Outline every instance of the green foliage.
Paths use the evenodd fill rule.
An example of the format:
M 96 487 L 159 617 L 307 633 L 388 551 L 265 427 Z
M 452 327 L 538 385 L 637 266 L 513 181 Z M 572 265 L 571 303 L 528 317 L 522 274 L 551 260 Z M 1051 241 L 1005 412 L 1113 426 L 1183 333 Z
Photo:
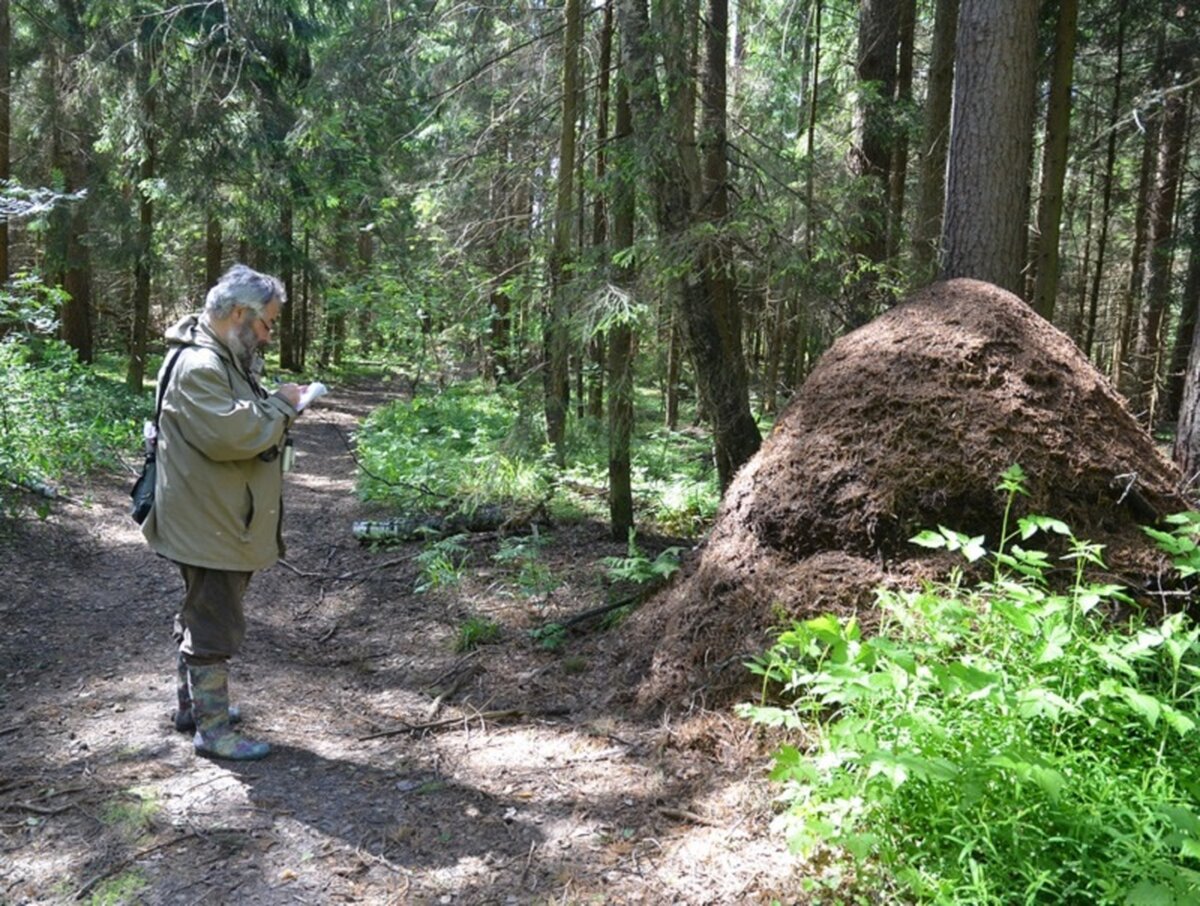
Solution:
M 601 427 L 586 420 L 573 422 L 567 445 L 568 465 L 559 472 L 546 446 L 539 400 L 526 388 L 508 385 L 494 387 L 480 380 L 454 385 L 435 395 L 391 404 L 372 413 L 362 427 L 356 447 L 365 471 L 359 485 L 362 496 L 407 510 L 455 507 L 466 511 L 489 503 L 525 512 L 548 500 L 555 518 L 607 517 L 604 494 L 587 493 L 586 488 L 603 489 L 607 482 L 606 438 Z M 647 522 L 673 534 L 696 535 L 710 523 L 720 501 L 709 441 L 687 433 L 646 429 L 650 442 L 636 445 L 632 467 L 635 495 Z M 526 551 L 527 575 L 519 581 L 524 589 L 554 580 L 540 571 Z M 656 402 L 648 395 L 641 399 L 644 423 Z
M 548 594 L 561 584 L 550 568 L 540 560 L 540 552 L 546 541 L 545 537 L 537 533 L 527 537 L 507 537 L 502 540 L 499 550 L 493 556 L 493 561 L 516 568 L 515 584 L 519 593 L 525 597 L 536 597 Z
M 467 536 L 463 535 L 455 535 L 450 537 L 432 542 L 415 558 L 420 570 L 419 579 L 413 591 L 418 594 L 451 587 L 461 581 L 470 552 L 463 543 Z
M 1149 527 L 1143 527 L 1143 531 L 1153 539 L 1164 552 L 1170 555 L 1173 564 L 1182 577 L 1191 577 L 1200 571 L 1200 545 L 1196 542 L 1200 534 L 1200 512 L 1186 512 L 1166 517 L 1165 521 L 1175 527 L 1166 532 Z
M 0 482 L 27 487 L 55 483 L 70 475 L 81 475 L 92 469 L 117 466 L 140 440 L 139 422 L 148 414 L 149 401 L 130 394 L 119 381 L 106 379 L 79 363 L 72 349 L 44 334 L 55 327 L 49 308 L 54 294 L 43 294 L 27 280 L 17 282 L 18 291 L 0 293 L 0 321 L 13 330 L 0 341 Z M 16 497 L 0 501 L 0 510 L 15 512 Z
M 1048 553 L 1013 546 L 993 553 L 997 579 L 966 588 L 956 573 L 947 583 L 917 592 L 878 591 L 883 621 L 877 635 L 865 639 L 855 620 L 824 616 L 794 624 L 750 669 L 763 678 L 764 702 L 740 710 L 755 722 L 805 732 L 805 745 L 784 745 L 776 754 L 773 778 L 783 784 L 788 811 L 781 820 L 796 850 L 839 847 L 859 862 L 858 875 L 866 886 L 899 883 L 909 900 L 942 903 L 999 904 L 1015 902 L 1190 903 L 1200 894 L 1200 771 L 1192 755 L 1200 713 L 1200 628 L 1178 613 L 1155 625 L 1116 626 L 1103 612 L 1105 603 L 1125 599 L 1120 586 L 1086 581 L 1084 565 L 1102 563 L 1098 546 L 1076 539 L 1060 521 L 1030 516 L 1012 534 L 1024 541 L 1045 533 L 1065 536 L 1074 579 L 1067 590 L 1055 590 L 1047 580 L 1054 562 Z M 919 543 L 959 550 L 967 560 L 979 559 L 983 541 L 941 529 L 919 535 Z M 777 688 L 783 703 L 767 703 L 766 689 Z
M 139 869 L 130 869 L 113 877 L 104 879 L 91 894 L 88 901 L 92 906 L 120 906 L 141 901 L 141 895 L 150 885 L 144 873 Z
M 558 650 L 563 644 L 565 640 L 566 628 L 562 623 L 552 622 L 538 627 L 530 631 L 530 637 L 542 648 L 551 651 Z
M 661 552 L 652 560 L 636 545 L 636 529 L 631 528 L 628 537 L 626 557 L 606 557 L 601 561 L 607 570 L 608 578 L 612 581 L 629 581 L 640 585 L 669 578 L 680 569 L 679 547 L 671 547 Z
M 458 629 L 455 646 L 455 651 L 464 652 L 472 650 L 480 645 L 494 643 L 500 639 L 500 627 L 496 622 L 482 617 L 474 616 L 469 618 L 460 625 Z
M 486 501 L 530 505 L 546 496 L 548 475 L 545 465 L 504 451 L 514 425 L 513 402 L 505 390 L 484 392 L 479 384 L 465 384 L 450 388 L 438 395 L 395 404 L 374 411 L 364 423 L 358 441 L 359 455 L 366 472 L 359 485 L 366 499 L 385 501 L 407 508 L 425 507 L 448 500 L 469 506 Z

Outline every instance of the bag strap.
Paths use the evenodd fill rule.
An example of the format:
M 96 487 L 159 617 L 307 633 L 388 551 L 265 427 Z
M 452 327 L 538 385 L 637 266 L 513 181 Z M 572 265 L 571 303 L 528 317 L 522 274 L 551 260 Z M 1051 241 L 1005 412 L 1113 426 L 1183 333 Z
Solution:
M 175 352 L 169 362 L 157 389 L 158 389 L 155 415 L 154 420 L 155 429 L 157 430 L 166 389 L 169 384 L 171 374 L 179 357 L 186 347 L 181 345 Z

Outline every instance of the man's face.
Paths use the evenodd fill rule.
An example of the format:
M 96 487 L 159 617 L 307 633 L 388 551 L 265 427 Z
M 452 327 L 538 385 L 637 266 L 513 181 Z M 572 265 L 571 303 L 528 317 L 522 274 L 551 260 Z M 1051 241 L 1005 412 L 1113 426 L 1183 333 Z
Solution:
M 279 315 L 281 306 L 278 301 L 272 300 L 259 314 L 250 308 L 242 308 L 242 317 L 234 329 L 235 346 L 234 350 L 246 367 L 250 367 L 256 353 L 261 353 L 270 342 L 275 322 Z

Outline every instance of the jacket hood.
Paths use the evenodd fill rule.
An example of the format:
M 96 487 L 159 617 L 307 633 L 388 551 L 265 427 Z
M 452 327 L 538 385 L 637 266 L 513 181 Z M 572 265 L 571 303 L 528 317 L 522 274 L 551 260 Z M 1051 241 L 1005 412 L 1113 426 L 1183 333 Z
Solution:
M 169 350 L 181 346 L 190 346 L 207 348 L 244 375 L 245 370 L 237 358 L 223 341 L 214 332 L 208 319 L 202 312 L 185 316 L 165 331 L 164 335 Z

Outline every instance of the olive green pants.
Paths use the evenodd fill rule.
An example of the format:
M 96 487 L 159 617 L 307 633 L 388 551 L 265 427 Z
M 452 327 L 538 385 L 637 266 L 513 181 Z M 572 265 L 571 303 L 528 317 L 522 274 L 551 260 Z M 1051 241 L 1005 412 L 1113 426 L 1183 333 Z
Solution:
M 252 576 L 251 572 L 215 570 L 177 563 L 185 583 L 185 595 L 182 607 L 175 618 L 173 636 L 186 663 L 195 666 L 207 665 L 227 660 L 237 654 L 245 637 L 246 625 L 243 607 L 243 598 Z

